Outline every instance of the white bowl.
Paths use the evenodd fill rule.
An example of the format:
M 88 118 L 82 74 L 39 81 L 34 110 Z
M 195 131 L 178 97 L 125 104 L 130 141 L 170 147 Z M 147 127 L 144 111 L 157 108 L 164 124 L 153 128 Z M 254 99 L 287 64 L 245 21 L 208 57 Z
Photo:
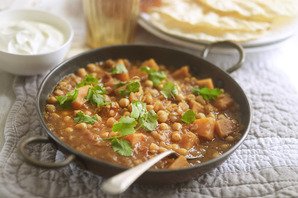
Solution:
M 44 73 L 56 66 L 62 61 L 66 54 L 69 50 L 74 33 L 71 26 L 69 22 L 60 17 L 44 11 L 22 9 L 24 10 L 11 10 L 0 12 L 0 19 L 3 21 L 29 20 L 43 23 L 48 24 L 58 29 L 64 36 L 64 44 L 60 46 L 57 50 L 47 53 L 32 55 L 26 55 L 14 54 L 2 51 L 0 51 L 0 69 L 18 75 L 34 75 Z

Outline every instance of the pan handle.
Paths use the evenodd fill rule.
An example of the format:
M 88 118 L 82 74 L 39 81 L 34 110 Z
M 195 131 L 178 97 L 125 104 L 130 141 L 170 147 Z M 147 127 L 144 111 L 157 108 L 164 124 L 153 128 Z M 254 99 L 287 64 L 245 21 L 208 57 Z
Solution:
M 21 140 L 18 147 L 19 152 L 23 157 L 26 162 L 32 165 L 44 168 L 58 168 L 63 167 L 67 165 L 75 159 L 75 155 L 69 155 L 64 161 L 60 162 L 53 163 L 51 162 L 42 162 L 32 158 L 32 157 L 27 154 L 26 150 L 26 146 L 31 143 L 49 143 L 50 141 L 48 137 L 38 136 L 33 136 L 35 137 L 30 137 L 26 139 Z
M 218 41 L 220 42 L 215 42 L 207 45 L 204 50 L 203 53 L 202 57 L 205 59 L 206 59 L 211 49 L 216 46 L 229 46 L 234 48 L 238 51 L 239 55 L 239 59 L 237 63 L 233 65 L 225 71 L 228 73 L 231 73 L 235 71 L 241 67 L 244 62 L 245 58 L 245 54 L 243 48 L 240 44 L 230 41 Z

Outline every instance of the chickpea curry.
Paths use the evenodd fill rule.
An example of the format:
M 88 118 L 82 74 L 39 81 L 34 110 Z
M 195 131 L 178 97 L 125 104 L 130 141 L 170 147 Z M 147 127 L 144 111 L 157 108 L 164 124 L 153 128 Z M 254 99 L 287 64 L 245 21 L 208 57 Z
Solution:
M 127 167 L 133 167 L 151 158 L 160 153 L 170 149 L 178 153 L 179 157 L 167 157 L 156 164 L 152 169 L 174 169 L 192 166 L 219 156 L 236 143 L 241 138 L 241 123 L 239 117 L 239 107 L 232 97 L 222 89 L 215 88 L 211 78 L 199 79 L 191 75 L 188 65 L 173 71 L 151 59 L 140 62 L 131 62 L 127 59 L 109 60 L 103 62 L 91 63 L 84 68 L 80 68 L 76 72 L 65 77 L 60 81 L 49 96 L 46 104 L 44 117 L 49 129 L 63 141 L 78 151 L 97 159 L 103 160 Z M 185 156 L 195 156 L 200 158 L 194 160 L 187 160 Z

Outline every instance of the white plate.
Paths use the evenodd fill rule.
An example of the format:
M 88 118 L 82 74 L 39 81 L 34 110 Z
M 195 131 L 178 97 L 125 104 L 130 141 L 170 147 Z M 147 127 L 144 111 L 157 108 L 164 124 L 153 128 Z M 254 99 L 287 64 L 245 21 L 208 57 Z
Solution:
M 260 37 L 259 39 L 247 42 L 239 43 L 244 47 L 246 52 L 256 52 L 270 49 L 275 47 L 283 41 L 289 38 L 294 34 L 297 29 L 298 19 L 294 20 L 286 26 L 281 27 L 275 27 L 264 36 Z M 185 47 L 189 48 L 202 50 L 205 46 L 205 45 L 210 43 L 209 41 L 205 41 L 192 39 L 171 34 L 163 30 L 151 23 L 149 19 L 148 14 L 145 13 L 141 13 L 138 23 L 145 29 L 149 32 L 158 37 L 174 44 Z M 232 50 L 216 48 L 214 51 L 218 53 L 229 53 L 233 52 Z

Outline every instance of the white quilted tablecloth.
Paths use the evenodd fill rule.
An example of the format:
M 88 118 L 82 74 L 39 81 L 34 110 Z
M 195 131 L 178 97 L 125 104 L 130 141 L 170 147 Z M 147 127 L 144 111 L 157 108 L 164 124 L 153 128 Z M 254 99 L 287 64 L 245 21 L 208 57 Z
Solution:
M 294 50 L 298 51 L 298 40 L 297 35 L 278 48 L 264 52 L 249 54 L 243 67 L 232 75 L 243 88 L 248 96 L 253 108 L 253 121 L 249 135 L 243 145 L 223 164 L 212 172 L 183 184 L 160 186 L 152 186 L 135 184 L 120 197 L 230 197 L 298 197 L 298 93 L 297 84 L 295 85 L 298 66 Z M 12 86 L 16 97 L 7 118 L 4 131 L 5 141 L 0 154 L 0 197 L 6 198 L 29 197 L 51 197 L 55 198 L 70 197 L 108 197 L 100 191 L 102 177 L 86 171 L 74 163 L 64 168 L 55 170 L 47 170 L 33 167 L 24 163 L 18 154 L 16 148 L 19 140 L 24 136 L 39 135 L 45 135 L 38 120 L 35 108 L 35 96 L 39 85 L 42 79 L 42 75 L 32 77 L 16 77 Z M 33 6 L 55 12 L 65 10 L 76 31 L 76 39 L 71 52 L 69 56 L 83 50 L 81 36 L 83 31 L 81 14 L 72 15 L 73 12 L 80 13 L 79 0 L 68 2 L 64 2 L 58 10 L 36 1 L 24 7 Z M 62 154 L 50 145 L 37 145 L 32 147 L 30 151 L 36 158 L 53 161 L 61 159 Z M 169 45 L 140 29 L 136 42 L 164 45 Z M 210 57 L 211 61 L 221 66 L 229 65 L 236 58 L 232 56 L 215 55 Z M 187 52 L 195 53 L 192 49 Z

